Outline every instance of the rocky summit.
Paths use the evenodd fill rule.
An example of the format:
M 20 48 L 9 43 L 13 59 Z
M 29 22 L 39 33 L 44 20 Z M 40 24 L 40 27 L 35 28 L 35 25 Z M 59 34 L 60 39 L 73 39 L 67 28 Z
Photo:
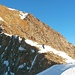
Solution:
M 75 46 L 70 43 L 59 33 L 54 30 L 44 23 L 39 20 L 40 19 L 35 18 L 32 14 L 24 12 L 14 9 L 6 7 L 7 6 L 0 5 L 0 75 L 33 75 L 37 74 L 42 71 L 56 64 L 72 63 L 75 62 Z

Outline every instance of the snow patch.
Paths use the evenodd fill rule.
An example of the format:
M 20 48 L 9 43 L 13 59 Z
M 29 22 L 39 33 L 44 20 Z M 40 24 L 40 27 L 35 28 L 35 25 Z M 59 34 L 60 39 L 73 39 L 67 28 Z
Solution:
M 5 49 L 6 51 L 8 47 L 6 47 Z
M 12 37 L 12 35 L 7 33 L 3 33 L 6 35 L 10 37 Z M 22 40 L 23 39 L 19 37 L 19 42 L 20 44 Z M 14 35 L 15 40 L 18 36 L 19 35 Z
M 27 70 L 31 69 L 29 68 L 31 67 L 27 67 Z
M 12 35 L 5 33 L 4 34 L 11 37 L 12 37 Z
M 14 35 L 14 38 L 17 39 L 18 35 Z
M 26 18 L 28 15 L 28 13 L 25 13 L 23 12 L 21 10 L 19 15 L 22 20 Z
M 4 75 L 8 75 L 8 71 L 7 73 L 6 71 Z
M 20 46 L 19 49 L 20 50 L 26 50 L 24 48 Z
M 27 64 L 25 63 L 21 65 L 17 68 L 22 68 Z
M 31 64 L 30 70 L 31 70 L 36 60 L 36 59 L 39 54 L 37 54 L 34 58 L 34 59 Z
M 0 16 L 0 21 L 5 21 L 1 18 Z
M 9 64 L 8 60 L 4 61 L 3 64 L 5 64 L 7 67 Z
M 30 45 L 33 46 L 37 46 L 38 43 L 36 42 L 34 42 L 30 40 L 26 39 L 25 42 Z
M 22 38 L 19 37 L 19 43 L 21 43 L 22 39 Z
M 36 50 L 31 50 L 32 53 L 36 52 L 34 51 Z
M 3 58 L 3 56 L 5 53 L 4 51 L 1 55 L 1 58 Z
M 17 9 L 8 8 L 8 9 L 13 11 Z
M 10 72 L 11 75 L 16 75 L 12 72 Z
M 64 58 L 66 63 L 70 63 L 73 62 L 71 63 L 75 62 L 74 58 L 73 60 L 69 55 L 68 57 L 68 54 L 62 51 L 57 51 L 59 50 L 54 49 L 50 46 L 46 46 L 45 44 L 45 49 L 41 48 L 40 47 L 40 51 L 37 52 L 40 53 L 52 52 L 57 55 L 62 57 L 63 58 Z
M 10 67 L 8 67 L 8 71 L 10 71 Z

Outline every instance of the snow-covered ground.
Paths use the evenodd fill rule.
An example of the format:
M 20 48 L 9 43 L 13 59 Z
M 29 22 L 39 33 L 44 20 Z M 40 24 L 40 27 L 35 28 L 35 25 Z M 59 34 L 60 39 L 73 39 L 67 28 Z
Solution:
M 5 33 L 4 34 L 11 37 L 12 37 L 12 35 Z
M 36 46 L 35 47 L 39 48 L 38 54 L 39 53 L 41 53 L 52 52 L 57 55 L 63 58 L 64 58 L 66 63 L 74 63 L 75 61 L 74 59 L 69 56 L 68 55 L 68 54 L 62 51 L 59 51 L 55 49 L 50 46 L 44 45 L 44 47 L 43 49 L 43 45 L 39 45 L 37 42 L 33 42 L 33 41 L 27 39 L 27 40 L 24 41 L 32 46 Z
M 75 75 L 75 67 L 71 68 L 70 68 L 62 73 L 61 75 Z
M 75 75 L 75 64 L 63 64 L 59 65 L 55 65 L 49 68 L 44 71 L 37 74 L 35 75 Z

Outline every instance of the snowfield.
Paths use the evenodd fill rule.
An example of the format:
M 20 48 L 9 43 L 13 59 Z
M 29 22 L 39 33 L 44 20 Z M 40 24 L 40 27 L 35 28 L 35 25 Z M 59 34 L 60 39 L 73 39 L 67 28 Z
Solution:
M 34 46 L 38 48 L 39 48 L 38 54 L 39 53 L 41 53 L 52 52 L 57 55 L 63 58 L 64 58 L 66 63 L 75 63 L 75 60 L 69 56 L 68 55 L 68 54 L 62 51 L 59 51 L 55 49 L 50 46 L 44 45 L 44 47 L 43 49 L 43 45 L 39 45 L 37 42 L 33 42 L 33 41 L 26 39 L 28 40 L 25 40 L 26 43 L 32 45 L 30 46 Z
M 44 71 L 37 74 L 35 75 L 75 75 L 75 64 L 63 64 L 59 65 L 55 65 L 49 68 Z

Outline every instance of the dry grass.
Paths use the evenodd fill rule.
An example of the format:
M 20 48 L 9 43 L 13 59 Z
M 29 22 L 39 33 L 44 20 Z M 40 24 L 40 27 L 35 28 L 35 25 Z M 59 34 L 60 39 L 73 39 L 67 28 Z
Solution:
M 47 53 L 45 56 L 46 59 L 49 60 L 53 61 L 57 63 L 62 64 L 66 62 L 63 60 L 66 60 L 61 57 L 53 53 Z

